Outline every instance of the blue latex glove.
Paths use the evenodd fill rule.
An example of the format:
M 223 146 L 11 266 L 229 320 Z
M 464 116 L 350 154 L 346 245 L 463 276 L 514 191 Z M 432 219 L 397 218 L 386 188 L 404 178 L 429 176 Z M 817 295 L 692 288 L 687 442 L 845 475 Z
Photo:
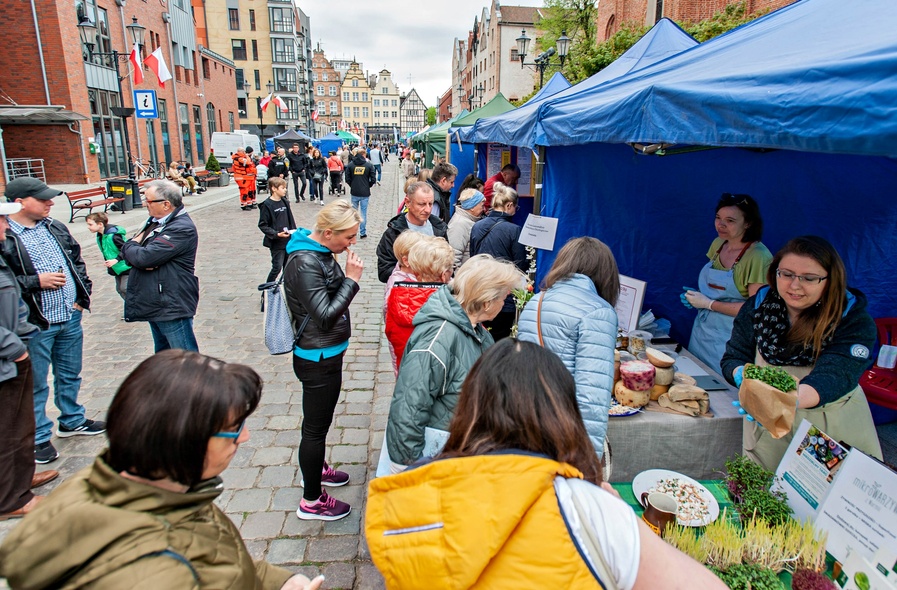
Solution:
M 739 414 L 743 415 L 748 421 L 752 422 L 756 421 L 754 417 L 747 413 L 747 411 L 743 409 L 739 401 L 736 400 L 731 402 L 733 406 L 737 408 Z
M 680 300 L 685 308 L 689 309 L 693 309 L 693 306 L 688 301 L 686 296 L 686 292 L 691 291 L 696 291 L 698 290 L 688 287 L 682 287 L 684 291 L 680 296 Z
M 733 376 L 736 387 L 740 387 L 743 381 L 743 376 L 744 366 L 740 366 L 735 369 Z

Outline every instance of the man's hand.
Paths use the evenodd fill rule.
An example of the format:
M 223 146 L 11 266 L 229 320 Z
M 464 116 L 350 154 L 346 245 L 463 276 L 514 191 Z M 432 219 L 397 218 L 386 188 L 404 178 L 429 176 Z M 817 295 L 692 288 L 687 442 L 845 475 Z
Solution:
M 76 303 L 73 304 L 73 309 L 77 311 L 82 312 L 84 311 L 84 308 L 78 304 Z
M 353 252 L 347 249 L 347 258 L 345 272 L 347 277 L 350 278 L 356 282 L 359 282 L 363 272 L 364 265 L 362 260 Z
M 38 276 L 41 289 L 50 290 L 56 290 L 65 285 L 66 280 L 65 273 L 40 273 Z
M 26 351 L 19 357 L 14 360 L 14 362 L 20 362 L 28 358 L 29 356 L 27 351 Z
M 323 575 L 319 575 L 315 579 L 310 580 L 302 574 L 297 574 L 287 580 L 280 590 L 316 590 L 321 587 L 325 579 Z
M 107 268 L 110 268 L 119 262 L 119 260 L 117 259 L 110 259 L 112 260 L 108 260 L 104 263 Z
M 276 235 L 280 238 L 289 238 L 291 234 L 288 232 L 280 232 Z

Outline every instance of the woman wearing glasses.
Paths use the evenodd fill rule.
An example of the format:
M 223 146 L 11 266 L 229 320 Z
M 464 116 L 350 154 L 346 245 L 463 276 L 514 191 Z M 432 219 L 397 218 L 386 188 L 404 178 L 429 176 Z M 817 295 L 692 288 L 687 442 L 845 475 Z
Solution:
M 694 323 L 688 350 L 714 370 L 719 370 L 721 358 L 732 330 L 733 321 L 747 298 L 755 294 L 759 288 L 765 284 L 766 274 L 772 255 L 761 242 L 763 223 L 756 201 L 750 195 L 725 193 L 716 205 L 715 228 L 719 236 L 712 242 L 707 254 L 709 261 L 699 273 L 697 290 L 688 288 L 681 296 L 682 304 L 689 308 L 696 308 L 698 313 Z
M 262 378 L 249 366 L 228 363 L 194 352 L 171 348 L 144 360 L 124 381 L 116 393 L 107 415 L 108 448 L 93 463 L 56 489 L 11 532 L 0 549 L 0 575 L 9 579 L 11 587 L 172 588 L 255 588 L 293 590 L 318 588 L 323 579 L 310 580 L 262 561 L 253 562 L 235 524 L 213 503 L 223 490 L 221 475 L 250 434 L 244 423 L 258 405 L 262 391 Z M 74 530 L 78 541 L 71 542 Z
M 882 459 L 882 452 L 865 395 L 857 383 L 869 363 L 870 353 L 876 338 L 876 325 L 866 310 L 866 298 L 860 291 L 847 287 L 846 272 L 840 256 L 826 240 L 815 236 L 803 236 L 791 240 L 775 256 L 768 270 L 768 284 L 747 301 L 738 315 L 722 361 L 723 376 L 731 383 L 740 386 L 745 363 L 780 366 L 798 380 L 797 414 L 790 434 L 774 440 L 768 431 L 752 419 L 744 420 L 743 452 L 770 471 L 774 472 L 801 421 L 805 418 L 836 440 L 845 442 L 876 458 Z

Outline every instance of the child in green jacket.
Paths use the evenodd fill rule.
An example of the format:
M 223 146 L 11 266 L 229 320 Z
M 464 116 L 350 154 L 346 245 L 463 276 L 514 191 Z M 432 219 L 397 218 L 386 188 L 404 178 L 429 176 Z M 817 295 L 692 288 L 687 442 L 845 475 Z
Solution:
M 122 299 L 126 298 L 128 274 L 131 268 L 121 257 L 121 248 L 124 244 L 126 232 L 124 228 L 114 225 L 109 225 L 109 219 L 105 213 L 98 212 L 87 215 L 86 220 L 87 226 L 90 231 L 96 234 L 97 244 L 103 256 L 108 271 L 115 279 L 116 290 Z

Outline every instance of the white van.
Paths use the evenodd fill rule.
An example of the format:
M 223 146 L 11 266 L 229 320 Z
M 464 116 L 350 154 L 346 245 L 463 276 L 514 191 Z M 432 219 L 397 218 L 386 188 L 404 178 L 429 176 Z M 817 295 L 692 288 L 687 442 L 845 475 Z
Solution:
M 211 140 L 211 147 L 221 167 L 230 169 L 232 165 L 231 154 L 241 147 L 244 148 L 251 146 L 260 156 L 260 142 L 259 137 L 242 130 L 236 130 L 233 132 L 213 132 Z

